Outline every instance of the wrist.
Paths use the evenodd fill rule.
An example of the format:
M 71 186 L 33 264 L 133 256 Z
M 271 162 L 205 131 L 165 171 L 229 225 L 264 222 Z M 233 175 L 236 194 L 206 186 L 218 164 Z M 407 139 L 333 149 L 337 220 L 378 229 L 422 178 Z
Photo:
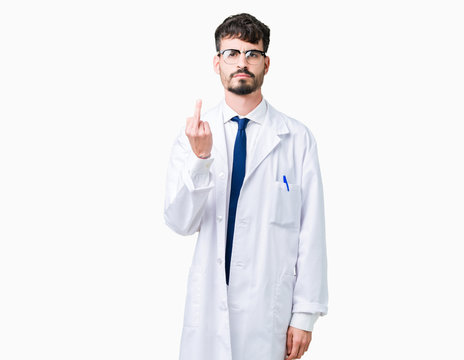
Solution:
M 201 155 L 196 155 L 198 158 L 203 159 L 207 159 L 212 155 L 210 154 L 206 155 L 200 154 Z

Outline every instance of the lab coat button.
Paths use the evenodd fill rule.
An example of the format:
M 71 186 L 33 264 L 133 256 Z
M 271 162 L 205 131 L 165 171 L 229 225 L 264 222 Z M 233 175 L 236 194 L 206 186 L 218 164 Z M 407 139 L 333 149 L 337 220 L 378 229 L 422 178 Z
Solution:
M 223 217 L 219 215 L 218 217 L 217 215 L 217 221 L 220 222 L 222 221 Z
M 218 257 L 217 262 L 220 266 L 222 264 L 222 260 L 223 259 L 219 258 Z
M 220 174 L 219 172 L 219 177 L 220 179 L 224 179 L 225 177 L 225 175 L 222 171 Z
M 226 311 L 227 309 L 227 304 L 223 301 L 221 305 L 221 310 L 222 310 Z

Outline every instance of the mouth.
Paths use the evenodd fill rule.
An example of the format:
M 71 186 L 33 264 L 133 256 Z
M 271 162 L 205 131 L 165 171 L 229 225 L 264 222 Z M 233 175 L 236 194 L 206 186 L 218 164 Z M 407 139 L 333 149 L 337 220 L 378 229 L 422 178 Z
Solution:
M 253 74 L 246 69 L 242 69 L 244 70 L 240 70 L 233 74 L 232 75 L 233 78 L 253 78 L 254 76 L 254 74 Z

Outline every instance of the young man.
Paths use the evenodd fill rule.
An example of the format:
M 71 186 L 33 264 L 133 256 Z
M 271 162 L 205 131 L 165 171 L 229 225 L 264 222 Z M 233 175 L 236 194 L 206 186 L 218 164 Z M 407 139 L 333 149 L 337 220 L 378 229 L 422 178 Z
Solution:
M 168 171 L 164 217 L 167 225 L 179 234 L 187 235 L 199 232 L 192 264 L 189 272 L 180 355 L 180 360 L 289 360 L 301 358 L 310 344 L 313 325 L 319 315 L 327 315 L 328 295 L 323 193 L 316 143 L 311 131 L 303 124 L 277 111 L 262 97 L 261 88 L 270 63 L 267 53 L 270 31 L 268 27 L 249 14 L 240 14 L 227 18 L 215 31 L 217 53 L 214 59 L 214 70 L 219 74 L 225 90 L 225 100 L 201 116 L 201 101 L 197 101 L 193 117 L 188 118 L 186 125 L 174 143 Z

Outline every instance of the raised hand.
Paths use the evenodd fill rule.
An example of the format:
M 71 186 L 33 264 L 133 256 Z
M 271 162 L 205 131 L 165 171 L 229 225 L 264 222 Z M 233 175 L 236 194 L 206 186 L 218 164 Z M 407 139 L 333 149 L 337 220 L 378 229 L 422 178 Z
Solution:
M 210 156 L 212 147 L 212 134 L 208 122 L 200 120 L 202 101 L 197 99 L 195 107 L 194 116 L 187 118 L 185 132 L 189 140 L 192 149 L 196 156 L 200 158 L 207 158 Z

